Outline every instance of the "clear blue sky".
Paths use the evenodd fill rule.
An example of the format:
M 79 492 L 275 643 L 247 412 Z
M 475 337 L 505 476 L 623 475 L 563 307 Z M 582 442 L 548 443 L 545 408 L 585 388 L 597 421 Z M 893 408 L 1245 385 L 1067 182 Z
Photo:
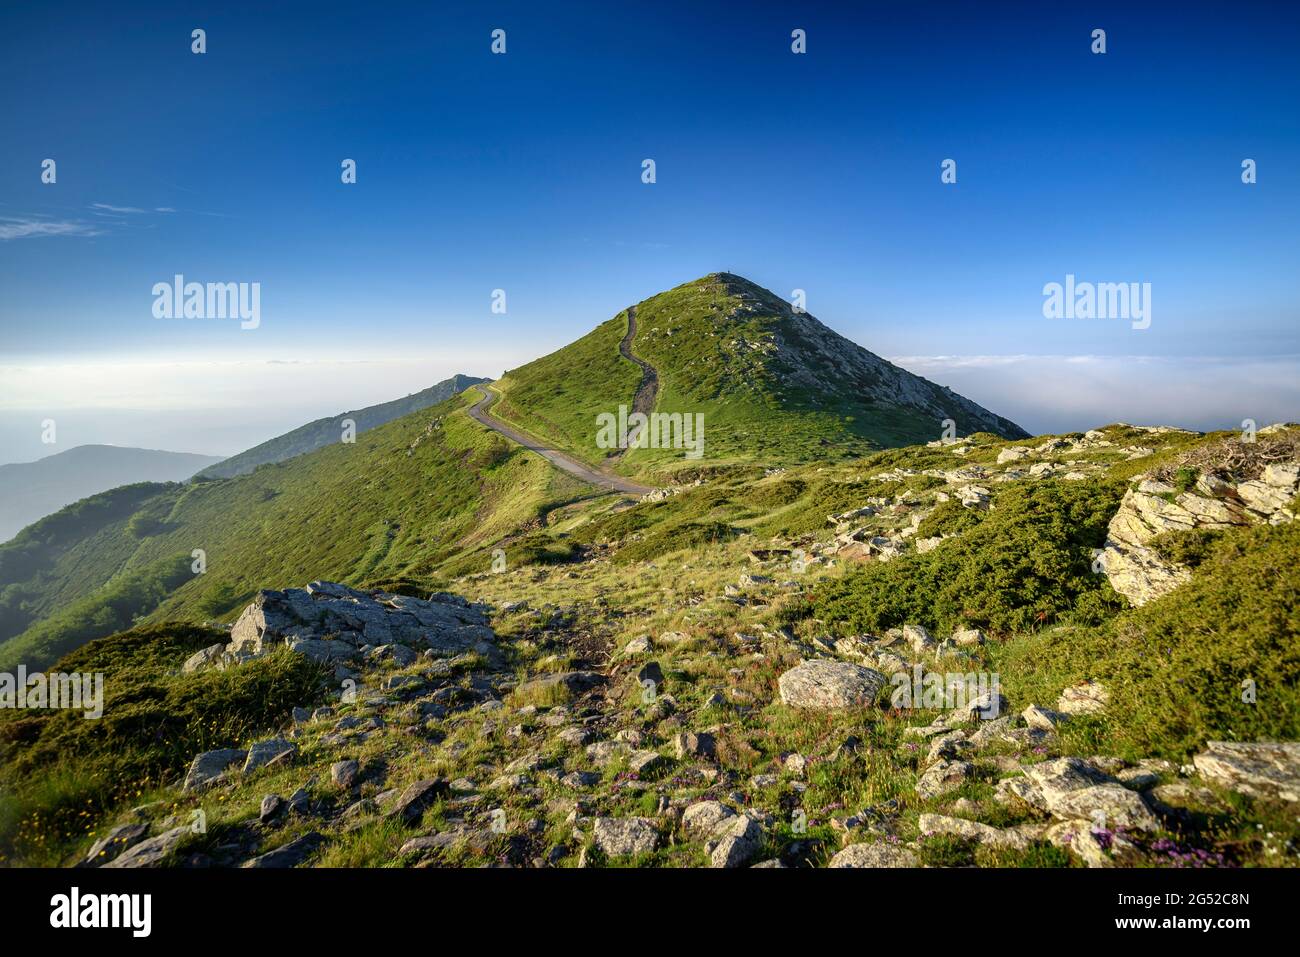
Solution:
M 71 361 L 429 357 L 428 370 L 391 380 L 397 394 L 456 371 L 490 376 L 573 339 L 631 302 L 716 269 L 736 271 L 785 296 L 803 287 L 811 313 L 877 353 L 889 356 L 1126 356 L 1277 360 L 1300 353 L 1296 277 L 1300 254 L 1300 12 L 1280 3 L 1162 5 L 1041 3 L 649 4 L 52 3 L 0 10 L 0 366 L 12 369 Z M 149 288 L 179 272 L 196 280 L 261 282 L 262 327 L 242 332 L 234 323 L 155 320 Z M 1151 282 L 1153 326 L 1044 320 L 1041 288 L 1071 273 L 1088 280 Z M 307 404 L 321 414 L 388 397 L 380 381 L 352 390 L 336 377 Z M 87 397 L 31 396 L 28 376 L 0 428 L 49 406 L 93 407 Z M 1248 375 L 1224 420 L 1287 396 L 1253 397 Z M 926 370 L 992 406 L 996 386 Z M 251 430 L 195 450 L 228 452 L 262 436 Z M 339 183 L 341 159 L 357 160 L 358 184 Z M 507 290 L 509 314 L 490 314 L 490 292 Z M 57 159 L 58 184 L 40 183 L 40 161 Z M 942 159 L 958 161 L 958 184 L 940 184 Z M 1240 162 L 1257 160 L 1259 184 L 1241 184 Z M 808 54 L 789 52 L 794 27 L 808 31 Z M 490 54 L 490 32 L 507 30 L 508 54 Z M 1090 53 L 1092 28 L 1107 29 L 1107 54 Z M 207 30 L 208 53 L 190 53 L 192 28 Z M 641 159 L 656 159 L 658 183 L 641 183 Z

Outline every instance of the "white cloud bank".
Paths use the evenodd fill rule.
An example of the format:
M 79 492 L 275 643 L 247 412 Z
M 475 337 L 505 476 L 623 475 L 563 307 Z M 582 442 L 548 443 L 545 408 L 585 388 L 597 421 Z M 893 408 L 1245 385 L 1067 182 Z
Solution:
M 1278 421 L 1300 421 L 1300 356 L 1244 357 L 1053 356 L 1007 355 L 999 356 L 911 356 L 890 358 L 896 364 L 956 391 L 1013 420 L 1032 433 L 1078 431 L 1113 422 L 1172 425 L 1197 430 L 1240 428 L 1243 419 L 1252 418 L 1260 425 Z

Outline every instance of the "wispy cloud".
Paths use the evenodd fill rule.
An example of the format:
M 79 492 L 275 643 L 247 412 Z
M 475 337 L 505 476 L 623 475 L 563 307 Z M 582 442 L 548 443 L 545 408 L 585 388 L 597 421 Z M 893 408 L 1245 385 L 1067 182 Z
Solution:
M 4 241 L 29 238 L 59 236 L 102 236 L 104 231 L 94 224 L 71 220 L 52 220 L 36 218 L 0 217 L 0 241 Z
M 91 203 L 90 208 L 97 210 L 118 214 L 143 214 L 148 211 L 139 207 L 119 206 L 102 203 Z

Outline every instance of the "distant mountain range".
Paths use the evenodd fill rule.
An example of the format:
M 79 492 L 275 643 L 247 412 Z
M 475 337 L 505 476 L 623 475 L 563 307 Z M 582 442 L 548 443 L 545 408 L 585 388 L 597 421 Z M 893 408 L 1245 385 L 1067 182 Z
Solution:
M 220 461 L 219 457 L 196 454 L 103 445 L 83 445 L 28 463 L 0 465 L 0 541 L 7 541 L 24 527 L 80 499 L 120 486 L 143 482 L 167 482 L 187 479 L 204 467 Z
M 227 478 L 252 472 L 259 466 L 284 461 L 341 440 L 346 419 L 352 421 L 357 435 L 400 417 L 435 405 L 486 379 L 458 374 L 419 392 L 391 401 L 313 421 L 208 467 L 197 474 L 201 478 Z

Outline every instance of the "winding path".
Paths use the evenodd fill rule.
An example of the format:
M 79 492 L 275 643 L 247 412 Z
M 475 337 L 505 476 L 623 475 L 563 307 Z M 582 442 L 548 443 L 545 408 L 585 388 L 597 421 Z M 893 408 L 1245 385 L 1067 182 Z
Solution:
M 652 365 L 634 354 L 631 347 L 637 331 L 636 320 L 636 306 L 632 306 L 627 310 L 628 318 L 628 329 L 619 346 L 620 352 L 624 357 L 638 365 L 642 371 L 642 377 L 634 397 L 632 409 L 633 413 L 641 412 L 648 419 L 655 406 L 658 386 L 657 372 Z M 625 455 L 629 448 L 634 447 L 643 425 L 639 424 L 629 433 L 627 446 L 608 457 L 608 461 L 617 461 Z
M 486 409 L 500 397 L 487 383 L 474 386 L 482 391 L 484 397 L 467 410 L 469 415 L 481 424 L 495 431 L 519 445 L 540 455 L 556 467 L 583 481 L 596 486 L 624 493 L 641 495 L 655 490 L 651 487 L 639 484 L 624 478 L 599 471 L 563 452 L 546 446 L 537 440 L 495 418 Z

